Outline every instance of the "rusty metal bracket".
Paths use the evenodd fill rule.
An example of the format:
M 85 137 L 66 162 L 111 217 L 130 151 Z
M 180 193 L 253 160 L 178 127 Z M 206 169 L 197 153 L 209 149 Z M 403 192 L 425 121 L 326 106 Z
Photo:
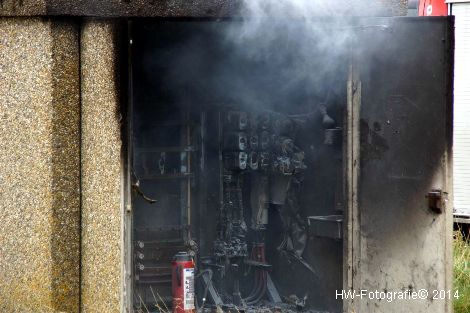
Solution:
M 445 206 L 445 202 L 447 198 L 447 193 L 439 189 L 433 189 L 425 196 L 428 200 L 428 206 L 431 211 L 438 214 L 442 214 L 444 210 Z
M 134 191 L 139 195 L 146 201 L 149 203 L 153 204 L 154 203 L 158 201 L 145 195 L 143 191 L 141 190 L 140 185 L 140 181 L 137 177 L 133 171 L 132 175 L 132 179 L 133 181 L 131 185 L 133 191 Z

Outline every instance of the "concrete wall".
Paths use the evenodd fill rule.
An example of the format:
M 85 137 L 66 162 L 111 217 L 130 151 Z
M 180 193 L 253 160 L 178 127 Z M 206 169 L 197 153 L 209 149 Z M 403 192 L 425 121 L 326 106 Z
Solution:
M 236 14 L 244 0 L 170 0 L 101 0 L 103 1 L 89 0 L 72 1 L 70 0 L 0 0 L 0 16 L 5 15 L 11 16 L 24 15 L 28 16 L 39 15 L 55 15 L 96 16 L 108 17 L 131 16 L 181 17 L 213 17 L 230 16 Z M 361 4 L 366 4 L 368 9 L 382 3 L 392 7 L 392 11 L 394 15 L 402 15 L 406 14 L 406 5 L 409 0 L 340 0 L 355 7 Z
M 76 23 L 42 18 L 2 18 L 0 24 L 0 197 L 0 312 L 79 312 L 80 292 L 82 312 L 120 312 L 122 284 L 121 191 L 121 121 L 119 101 L 119 91 L 117 26 L 113 21 L 95 20 L 84 20 L 81 31 Z
M 43 15 L 47 10 L 47 0 L 0 0 L 0 16 L 26 16 Z
M 380 0 L 385 6 L 390 7 L 393 15 L 400 15 L 402 16 L 407 15 L 408 1 L 409 0 Z
M 121 119 L 119 101 L 119 83 L 118 40 L 119 28 L 115 22 L 107 20 L 91 20 L 83 21 L 81 34 L 82 132 L 82 270 L 82 312 L 119 312 L 121 304 L 122 264 L 122 255 L 121 218 L 122 214 L 121 199 Z
M 72 22 L 33 18 L 5 18 L 0 20 L 0 205 L 0 312 L 77 312 L 79 304 L 79 229 L 80 225 L 79 118 L 79 72 L 78 27 Z

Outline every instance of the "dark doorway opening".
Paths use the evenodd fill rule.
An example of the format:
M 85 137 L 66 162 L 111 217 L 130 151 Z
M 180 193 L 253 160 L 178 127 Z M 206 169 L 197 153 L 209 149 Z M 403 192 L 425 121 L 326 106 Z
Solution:
M 207 311 L 218 310 L 271 311 L 342 312 L 342 301 L 335 298 L 336 290 L 343 290 L 343 214 L 345 210 L 343 172 L 343 122 L 347 97 L 348 58 L 332 53 L 323 46 L 313 49 L 306 78 L 287 80 L 288 70 L 298 68 L 295 41 L 270 51 L 263 57 L 248 53 L 243 45 L 227 38 L 237 21 L 174 21 L 138 20 L 133 22 L 131 37 L 132 95 L 131 174 L 136 186 L 132 195 L 133 217 L 133 305 L 137 312 L 172 310 L 172 258 L 179 252 L 185 252 L 195 261 L 195 307 Z

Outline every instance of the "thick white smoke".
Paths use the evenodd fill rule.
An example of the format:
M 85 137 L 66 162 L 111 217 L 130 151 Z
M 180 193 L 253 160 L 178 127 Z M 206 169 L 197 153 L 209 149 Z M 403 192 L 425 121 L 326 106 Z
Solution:
M 353 45 L 358 45 L 354 41 L 358 30 L 353 24 L 355 18 L 360 16 L 385 15 L 389 13 L 380 1 L 361 0 L 244 0 L 241 10 L 242 22 L 231 24 L 225 33 L 226 39 L 238 53 L 247 59 L 262 63 L 270 64 L 277 69 L 277 74 L 279 81 L 283 81 L 287 99 L 301 85 L 306 85 L 312 89 L 313 94 L 317 93 L 327 85 L 331 85 L 331 80 L 339 79 L 338 75 L 345 64 L 345 59 L 349 57 Z M 251 99 L 251 101 L 263 101 L 263 99 Z M 253 94 L 248 89 L 246 95 Z
M 170 69 L 164 82 L 171 90 L 186 90 L 176 95 L 180 102 L 193 101 L 198 97 L 200 102 L 225 103 L 234 103 L 241 105 L 284 108 L 307 101 L 314 103 L 324 102 L 333 87 L 337 90 L 345 90 L 346 72 L 347 66 L 352 49 L 368 42 L 354 40 L 358 30 L 354 25 L 354 16 L 381 14 L 376 0 L 243 0 L 240 14 L 241 18 L 229 21 L 213 21 L 205 23 L 191 22 L 191 27 L 194 31 L 185 41 L 173 46 L 167 61 L 157 58 L 151 51 L 146 58 L 148 77 L 154 75 L 153 69 L 160 62 Z

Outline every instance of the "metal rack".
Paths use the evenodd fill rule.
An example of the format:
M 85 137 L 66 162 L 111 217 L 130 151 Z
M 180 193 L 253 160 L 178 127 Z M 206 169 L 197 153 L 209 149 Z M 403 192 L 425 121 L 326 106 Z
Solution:
M 177 145 L 159 145 L 158 138 L 149 138 L 150 144 L 134 147 L 134 158 L 140 161 L 138 178 L 143 181 L 143 185 L 161 184 L 167 182 L 179 184 L 178 190 L 159 191 L 165 193 L 167 201 L 163 201 L 164 197 L 157 200 L 155 211 L 162 210 L 170 214 L 175 210 L 179 211 L 179 224 L 143 228 L 135 227 L 134 238 L 134 276 L 135 294 L 140 296 L 144 304 L 154 304 L 155 300 L 154 293 L 158 293 L 157 298 L 169 304 L 171 292 L 171 259 L 177 252 L 187 250 L 190 238 L 191 212 L 191 181 L 194 177 L 191 164 L 192 160 L 191 154 L 196 150 L 192 145 L 191 132 L 190 111 L 186 108 L 181 110 L 180 119 L 176 121 L 153 121 L 145 127 L 150 130 L 179 127 L 175 140 Z M 171 198 L 177 199 L 179 208 L 174 208 Z M 152 137 L 144 132 L 140 136 Z M 168 133 L 172 132 L 167 129 Z

